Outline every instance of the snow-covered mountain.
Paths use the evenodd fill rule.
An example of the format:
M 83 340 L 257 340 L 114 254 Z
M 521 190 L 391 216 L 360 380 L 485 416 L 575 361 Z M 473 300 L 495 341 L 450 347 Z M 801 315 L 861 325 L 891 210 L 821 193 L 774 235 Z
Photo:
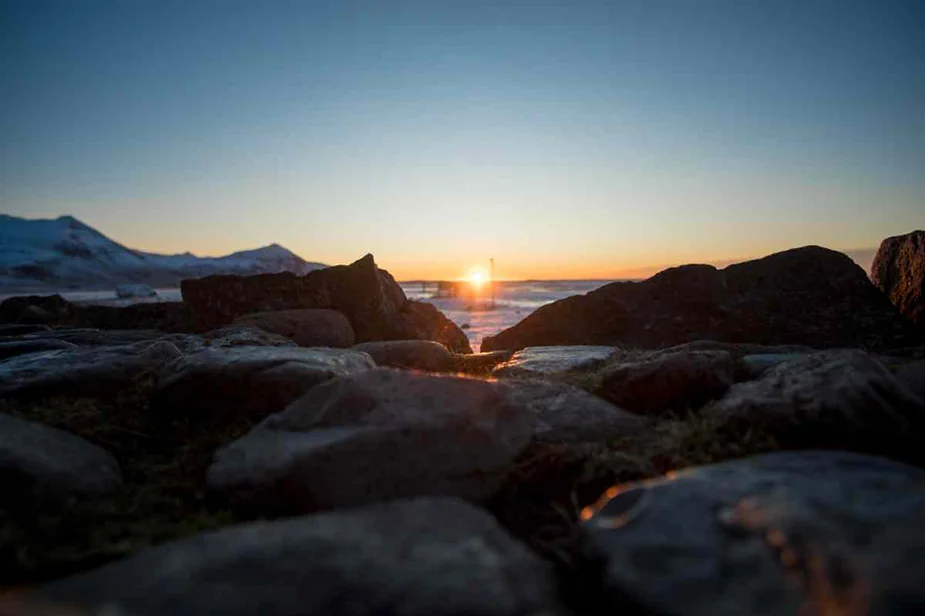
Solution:
M 319 263 L 308 262 L 278 244 L 218 257 L 198 257 L 192 254 L 164 255 L 140 252 L 125 247 L 71 216 L 62 216 L 56 219 L 31 220 L 0 214 L 0 291 L 40 291 L 44 289 L 112 289 L 116 284 L 141 283 L 159 287 L 177 286 L 182 279 L 201 277 L 213 274 L 253 274 L 286 271 L 302 274 L 327 266 Z

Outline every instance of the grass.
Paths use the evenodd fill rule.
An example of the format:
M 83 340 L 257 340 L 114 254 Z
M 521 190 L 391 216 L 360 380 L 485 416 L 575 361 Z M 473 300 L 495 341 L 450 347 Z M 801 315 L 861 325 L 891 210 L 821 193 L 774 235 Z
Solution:
M 505 485 L 488 506 L 494 514 L 517 537 L 560 566 L 566 579 L 579 569 L 575 561 L 582 560 L 577 524 L 581 510 L 595 502 L 606 489 L 616 484 L 658 477 L 671 470 L 714 463 L 779 450 L 780 446 L 771 435 L 753 430 L 733 432 L 727 424 L 690 413 L 661 420 L 649 433 L 599 444 L 559 445 L 535 445 L 522 455 Z
M 147 404 L 152 386 L 151 377 L 143 377 L 129 386 L 107 397 L 87 398 L 56 397 L 0 400 L 0 411 L 66 430 L 108 450 L 119 460 L 125 482 L 121 490 L 108 497 L 70 503 L 66 508 L 38 509 L 24 503 L 0 511 L 0 580 L 8 584 L 30 584 L 95 566 L 153 544 L 226 525 L 236 520 L 232 514 L 207 502 L 203 490 L 205 471 L 215 450 L 248 430 L 250 425 L 242 421 L 218 431 L 207 431 L 179 421 L 152 416 Z

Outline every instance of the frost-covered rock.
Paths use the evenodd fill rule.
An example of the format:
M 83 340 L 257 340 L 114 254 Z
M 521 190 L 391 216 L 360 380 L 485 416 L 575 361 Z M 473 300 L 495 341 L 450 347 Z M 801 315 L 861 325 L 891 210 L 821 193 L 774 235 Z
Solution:
M 62 350 L 67 350 L 77 348 L 77 345 L 63 340 L 51 338 L 45 339 L 39 339 L 30 340 L 0 340 L 0 361 L 20 355 L 45 351 Z

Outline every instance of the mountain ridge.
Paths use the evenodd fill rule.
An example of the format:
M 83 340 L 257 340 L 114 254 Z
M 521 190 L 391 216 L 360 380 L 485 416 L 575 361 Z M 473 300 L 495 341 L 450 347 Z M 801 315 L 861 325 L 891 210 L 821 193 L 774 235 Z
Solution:
M 255 249 L 240 251 L 218 257 L 198 257 L 189 252 L 171 255 L 145 252 L 127 247 L 71 215 L 42 219 L 28 219 L 0 213 L 0 292 L 38 292 L 62 289 L 108 289 L 118 284 L 137 283 L 161 287 L 175 287 L 184 278 L 197 278 L 215 274 L 254 274 L 290 271 L 300 275 L 328 265 L 307 261 L 276 243 Z

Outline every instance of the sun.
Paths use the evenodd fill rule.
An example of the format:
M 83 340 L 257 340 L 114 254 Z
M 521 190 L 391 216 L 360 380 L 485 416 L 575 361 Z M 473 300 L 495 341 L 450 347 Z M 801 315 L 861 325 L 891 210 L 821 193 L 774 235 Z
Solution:
M 487 274 L 482 270 L 478 269 L 474 269 L 469 272 L 466 278 L 467 281 L 477 289 L 480 288 L 487 282 L 488 278 Z

